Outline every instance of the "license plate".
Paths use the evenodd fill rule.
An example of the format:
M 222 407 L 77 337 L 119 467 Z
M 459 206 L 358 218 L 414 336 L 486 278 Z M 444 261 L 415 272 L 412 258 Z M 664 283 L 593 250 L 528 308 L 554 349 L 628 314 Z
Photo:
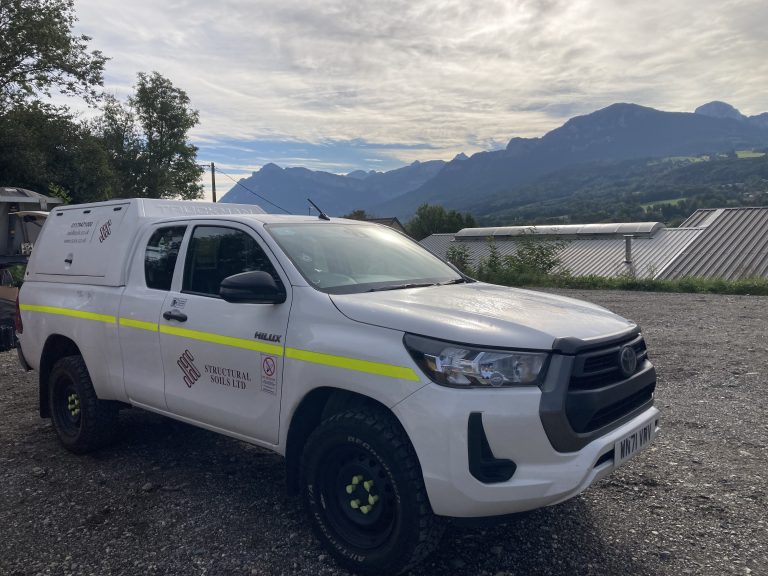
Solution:
M 657 419 L 654 419 L 640 426 L 617 441 L 614 448 L 614 465 L 618 467 L 637 453 L 647 447 L 654 439 L 656 429 Z

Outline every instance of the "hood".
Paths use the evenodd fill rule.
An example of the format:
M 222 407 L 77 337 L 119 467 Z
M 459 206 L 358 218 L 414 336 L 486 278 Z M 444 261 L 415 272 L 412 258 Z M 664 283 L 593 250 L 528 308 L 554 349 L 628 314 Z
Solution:
M 477 282 L 473 283 L 344 295 L 331 295 L 332 301 L 344 315 L 356 321 L 420 335 L 468 344 L 487 346 L 551 350 L 556 338 L 571 338 L 586 340 L 621 334 L 635 328 L 635 324 L 597 305 L 565 297 L 532 291 L 504 287 Z

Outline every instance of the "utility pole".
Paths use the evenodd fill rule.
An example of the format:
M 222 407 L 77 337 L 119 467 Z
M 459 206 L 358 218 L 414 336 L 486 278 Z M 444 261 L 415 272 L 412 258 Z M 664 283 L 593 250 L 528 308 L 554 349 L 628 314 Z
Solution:
M 215 204 L 217 202 L 216 191 L 215 170 L 215 166 L 214 162 L 211 162 L 210 164 L 212 184 L 212 199 Z

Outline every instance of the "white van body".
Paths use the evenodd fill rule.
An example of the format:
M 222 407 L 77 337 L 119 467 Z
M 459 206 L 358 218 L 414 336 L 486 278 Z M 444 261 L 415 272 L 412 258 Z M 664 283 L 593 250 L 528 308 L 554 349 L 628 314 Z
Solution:
M 73 343 L 83 359 L 99 399 L 130 404 L 273 450 L 288 457 L 290 485 L 305 441 L 312 430 L 304 422 L 324 420 L 339 397 L 364 399 L 387 410 L 402 429 L 416 454 L 432 512 L 441 517 L 478 517 L 502 515 L 554 504 L 577 495 L 650 443 L 658 430 L 659 412 L 652 404 L 656 378 L 637 325 L 595 305 L 555 295 L 491 285 L 460 278 L 423 287 L 395 286 L 357 292 L 345 284 L 340 293 L 317 288 L 300 259 L 312 259 L 318 273 L 325 272 L 321 260 L 332 255 L 285 254 L 285 241 L 297 246 L 296 230 L 328 230 L 366 235 L 376 225 L 350 220 L 266 214 L 255 206 L 134 199 L 56 208 L 49 215 L 32 254 L 20 296 L 23 331 L 19 334 L 21 362 L 41 372 L 41 413 L 46 414 L 47 375 L 53 362 L 51 341 Z M 207 254 L 206 235 L 223 229 L 250 237 L 268 258 L 285 293 L 283 303 L 242 303 L 183 289 L 191 269 L 202 270 L 229 256 Z M 507 351 L 540 367 L 534 385 L 507 385 L 507 375 L 485 374 L 471 386 L 438 383 L 423 362 L 444 362 L 464 346 L 499 359 Z M 168 246 L 149 244 L 161 228 L 178 235 L 178 258 L 163 290 L 148 287 L 147 275 Z M 199 234 L 193 263 L 185 262 L 193 234 Z M 420 353 L 437 342 L 443 353 Z M 337 273 L 335 282 L 350 282 Z M 423 250 L 415 243 L 406 250 Z M 322 411 L 314 420 L 307 414 Z

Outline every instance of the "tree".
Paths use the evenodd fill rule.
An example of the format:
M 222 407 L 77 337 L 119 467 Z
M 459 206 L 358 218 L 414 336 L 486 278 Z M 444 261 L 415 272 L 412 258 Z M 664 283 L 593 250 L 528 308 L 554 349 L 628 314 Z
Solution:
M 346 215 L 342 216 L 344 218 L 364 221 L 374 216 L 367 214 L 364 209 L 356 209 Z
M 122 196 L 130 196 L 137 188 L 136 182 L 139 171 L 139 160 L 141 153 L 141 145 L 134 115 L 130 109 L 122 105 L 115 97 L 110 95 L 105 98 L 102 108 L 102 115 L 90 126 L 93 133 L 97 135 L 103 147 L 108 151 L 115 176 L 116 186 Z
M 89 36 L 73 34 L 73 27 L 77 19 L 74 13 L 73 0 L 0 0 L 0 115 L 22 102 L 27 102 L 40 94 L 50 96 L 54 89 L 59 93 L 81 96 L 91 104 L 99 97 L 99 88 L 103 82 L 103 70 L 106 59 L 99 50 L 88 51 Z
M 454 210 L 446 211 L 441 205 L 434 205 L 424 204 L 418 208 L 415 216 L 406 224 L 407 233 L 418 241 L 434 233 L 449 233 L 456 232 L 463 228 L 476 227 L 475 219 L 469 214 L 462 214 Z
M 199 181 L 203 171 L 196 159 L 197 148 L 187 142 L 188 131 L 198 123 L 199 113 L 191 107 L 188 95 L 157 72 L 151 74 L 139 73 L 135 94 L 130 98 L 126 107 L 112 97 L 106 100 L 103 113 L 94 127 L 104 145 L 111 155 L 114 169 L 124 196 L 159 198 L 172 198 L 195 199 L 202 197 L 202 187 Z
M 115 175 L 108 155 L 98 138 L 93 135 L 87 127 L 75 121 L 74 117 L 64 109 L 33 102 L 18 105 L 0 117 L 0 181 L 5 185 L 27 188 L 43 193 L 69 196 L 74 203 L 105 200 L 115 195 Z

